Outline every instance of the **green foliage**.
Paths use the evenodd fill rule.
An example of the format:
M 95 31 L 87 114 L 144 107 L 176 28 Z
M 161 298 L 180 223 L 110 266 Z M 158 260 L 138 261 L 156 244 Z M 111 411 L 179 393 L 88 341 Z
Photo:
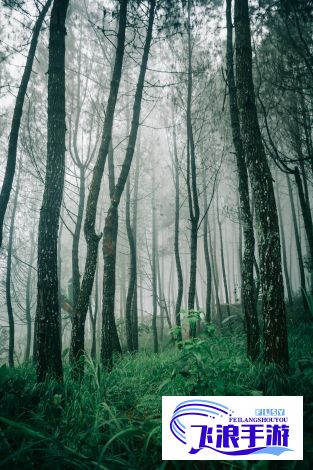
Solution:
M 304 395 L 305 406 L 304 421 L 306 442 L 313 442 L 313 361 L 312 340 L 313 328 L 309 326 L 294 328 L 290 335 L 291 372 L 288 378 L 278 369 L 271 365 L 265 368 L 260 363 L 252 364 L 245 356 L 245 335 L 227 335 L 216 332 L 213 326 L 209 325 L 199 338 L 181 341 L 181 349 L 174 347 L 158 355 L 150 353 L 126 354 L 117 360 L 112 371 L 108 372 L 95 363 L 87 355 L 84 380 L 80 383 L 72 382 L 69 366 L 65 365 L 65 378 L 62 386 L 50 380 L 40 386 L 36 385 L 34 370 L 29 364 L 13 370 L 3 365 L 0 369 L 0 468 L 27 468 L 84 469 L 169 469 L 202 468 L 197 462 L 161 462 L 161 395 L 259 395 L 278 392 L 280 386 L 285 387 L 287 381 L 291 395 Z M 207 463 L 207 469 L 239 468 L 256 470 L 268 467 L 263 463 L 236 462 Z

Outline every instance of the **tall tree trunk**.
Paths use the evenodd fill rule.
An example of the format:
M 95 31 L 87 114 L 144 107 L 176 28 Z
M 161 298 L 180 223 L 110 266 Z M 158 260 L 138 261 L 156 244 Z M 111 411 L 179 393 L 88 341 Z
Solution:
M 222 226 L 221 221 L 219 215 L 219 201 L 217 196 L 216 206 L 217 212 L 217 221 L 219 233 L 220 251 L 221 259 L 221 263 L 223 282 L 224 288 L 225 300 L 227 312 L 227 315 L 229 318 L 230 314 L 229 295 L 227 281 L 225 265 L 224 252 L 223 240 L 222 231 Z
M 140 268 L 140 314 L 141 322 L 143 325 L 144 321 L 144 314 L 143 297 L 143 278 L 142 271 Z
M 127 11 L 127 0 L 120 0 L 119 19 L 115 60 L 103 128 L 101 143 L 96 163 L 93 170 L 92 179 L 88 196 L 84 226 L 84 232 L 87 245 L 87 253 L 84 272 L 78 299 L 73 318 L 72 332 L 70 352 L 70 360 L 74 366 L 74 375 L 78 374 L 80 377 L 83 372 L 83 365 L 84 341 L 85 322 L 88 309 L 90 296 L 92 291 L 97 262 L 99 240 L 101 236 L 97 235 L 95 229 L 97 206 L 105 163 L 109 150 L 112 134 L 112 129 L 115 110 L 122 72 L 125 38 Z
M 73 232 L 72 249 L 72 274 L 73 302 L 74 310 L 77 305 L 79 296 L 80 288 L 80 280 L 79 257 L 79 245 L 83 219 L 85 196 L 85 169 L 83 165 L 80 165 L 79 188 L 79 195 L 78 210 L 74 233 Z
M 65 136 L 66 132 L 65 113 L 65 37 L 66 33 L 65 22 L 69 0 L 54 0 L 50 22 L 48 86 L 48 125 L 46 173 L 43 200 L 40 213 L 38 243 L 38 287 L 36 316 L 37 354 L 37 381 L 42 382 L 49 373 L 62 382 L 63 374 L 61 356 L 57 263 L 57 246 L 60 210 L 63 194 L 65 167 Z
M 62 295 L 61 291 L 62 279 L 61 280 L 62 274 L 62 257 L 61 255 L 62 241 L 63 225 L 64 227 L 63 216 L 64 209 L 62 206 L 61 211 L 61 220 L 58 237 L 57 246 L 57 266 L 58 284 L 58 288 L 59 310 L 60 333 L 60 346 L 62 351 L 62 339 L 63 335 L 62 322 Z M 36 358 L 35 350 L 33 350 L 33 360 L 35 356 Z M 36 335 L 34 335 L 34 345 L 35 343 L 35 339 Z M 34 330 L 35 332 L 35 327 Z
M 12 265 L 13 243 L 15 223 L 15 218 L 16 214 L 18 197 L 19 191 L 19 187 L 20 169 L 18 174 L 17 182 L 13 204 L 9 232 L 8 248 L 7 257 L 6 280 L 6 301 L 8 318 L 9 328 L 9 342 L 8 359 L 9 367 L 14 367 L 14 350 L 15 330 L 13 309 L 12 305 L 11 290 L 11 275 Z
M 138 202 L 139 179 L 140 157 L 141 153 L 140 140 L 141 137 L 139 133 L 138 146 L 136 156 L 136 164 L 134 180 L 134 187 L 133 206 L 132 229 L 133 236 L 134 240 L 134 251 L 133 255 L 135 258 L 136 262 L 135 279 L 135 283 L 132 302 L 132 328 L 133 346 L 135 351 L 138 351 L 138 345 L 139 341 L 138 334 L 138 310 L 137 287 L 137 281 L 138 277 L 137 272 L 138 271 L 137 266 L 137 224 Z
M 217 313 L 217 321 L 220 328 L 222 325 L 222 315 L 219 296 L 218 282 L 216 270 L 217 269 L 216 260 L 214 260 L 212 242 L 210 233 L 208 233 L 209 246 L 212 263 L 213 283 L 214 281 L 215 294 Z
M 97 328 L 97 324 L 99 305 L 99 290 L 98 286 L 99 282 L 99 268 L 98 264 L 97 264 L 95 276 L 95 290 L 94 288 L 95 296 L 95 305 L 92 324 L 92 338 L 91 353 L 91 357 L 94 361 L 96 358 L 97 343 L 96 336 Z
M 178 156 L 177 149 L 177 143 L 176 128 L 174 118 L 174 103 L 172 103 L 172 115 L 173 137 L 174 168 L 175 183 L 175 211 L 174 234 L 174 248 L 175 260 L 177 276 L 177 294 L 175 308 L 175 321 L 177 329 L 176 337 L 178 342 L 182 340 L 181 323 L 181 319 L 180 315 L 183 295 L 183 278 L 180 255 L 179 244 L 179 232 L 180 210 L 180 189 L 179 166 Z
M 165 317 L 164 313 L 163 295 L 161 281 L 160 267 L 159 256 L 159 247 L 157 247 L 156 252 L 156 260 L 157 280 L 157 288 L 158 286 L 157 298 L 159 307 L 160 317 L 160 342 L 162 346 L 160 347 L 163 347 L 162 342 L 163 344 L 164 336 L 164 317 Z
M 282 214 L 281 207 L 280 197 L 279 193 L 278 184 L 276 184 L 276 195 L 278 215 L 280 230 L 281 241 L 282 251 L 282 259 L 285 278 L 286 290 L 287 290 L 288 300 L 289 305 L 292 305 L 293 303 L 292 293 L 290 283 L 287 262 L 287 257 L 286 248 L 285 235 L 284 231 Z
M 312 321 L 312 317 L 311 317 L 308 303 L 306 293 L 305 271 L 304 268 L 302 250 L 301 245 L 301 241 L 299 232 L 297 219 L 295 207 L 294 202 L 292 189 L 288 173 L 286 176 L 287 180 L 288 190 L 290 202 L 292 216 L 292 220 L 294 229 L 296 246 L 297 251 L 300 279 L 301 292 L 302 300 L 305 316 L 306 321 Z
M 157 319 L 157 270 L 157 231 L 156 216 L 155 193 L 155 182 L 154 167 L 152 167 L 152 223 L 152 260 L 151 264 L 152 276 L 152 305 L 153 309 L 152 314 L 152 325 L 153 341 L 154 353 L 158 353 L 159 347 L 158 342 Z
M 311 263 L 313 266 L 313 229 L 311 212 L 306 200 L 301 177 L 298 167 L 296 167 L 294 171 L 295 179 L 298 191 L 301 209 L 308 245 L 310 256 Z
M 126 226 L 128 239 L 130 250 L 130 264 L 129 283 L 127 296 L 126 303 L 126 329 L 127 347 L 129 351 L 134 351 L 133 336 L 132 311 L 134 291 L 136 287 L 136 273 L 137 269 L 136 264 L 136 252 L 135 241 L 131 225 L 130 202 L 130 179 L 128 178 L 126 186 Z
M 187 95 L 187 109 L 186 113 L 187 135 L 187 185 L 189 212 L 191 224 L 190 247 L 190 271 L 189 280 L 188 303 L 188 311 L 191 316 L 189 332 L 190 337 L 196 337 L 196 323 L 195 318 L 192 318 L 193 314 L 196 290 L 197 262 L 198 225 L 200 212 L 199 208 L 196 171 L 196 159 L 194 139 L 193 135 L 192 116 L 192 95 L 193 83 L 192 60 L 191 27 L 191 0 L 188 0 L 188 16 L 187 27 L 188 49 L 188 72 Z
M 76 102 L 77 106 L 74 128 L 73 145 L 74 155 L 71 153 L 73 161 L 79 170 L 79 183 L 78 192 L 79 196 L 76 222 L 72 242 L 72 298 L 74 309 L 77 305 L 80 288 L 79 250 L 79 246 L 82 226 L 85 198 L 85 165 L 80 157 L 77 142 L 78 144 L 78 134 L 80 118 L 82 108 L 81 89 L 81 79 L 82 57 L 82 22 L 80 28 L 80 33 L 78 57 L 78 65 Z
M 30 252 L 29 265 L 27 271 L 26 293 L 25 300 L 25 308 L 26 328 L 27 332 L 26 333 L 26 342 L 24 360 L 26 362 L 28 362 L 30 358 L 31 336 L 31 322 L 32 324 L 31 315 L 31 296 L 32 278 L 32 274 L 35 251 L 34 234 L 35 233 L 31 232 L 30 240 L 31 240 Z
M 125 316 L 126 306 L 126 298 L 125 275 L 125 264 L 124 255 L 122 258 L 121 264 L 120 283 L 120 319 L 124 319 L 126 320 Z
M 248 170 L 255 199 L 256 211 L 259 229 L 259 243 L 260 275 L 263 298 L 263 317 L 264 359 L 266 363 L 275 363 L 288 368 L 288 345 L 283 280 L 282 276 L 280 242 L 276 204 L 272 179 L 263 145 L 258 119 L 255 98 L 252 70 L 252 52 L 248 0 L 235 0 L 236 63 L 236 76 L 237 94 L 240 122 L 241 136 Z
M 117 238 L 118 220 L 118 207 L 124 190 L 134 154 L 139 124 L 142 97 L 145 77 L 150 49 L 155 11 L 156 0 L 150 0 L 148 27 L 136 90 L 133 109 L 131 128 L 125 157 L 120 174 L 111 199 L 111 203 L 106 218 L 103 233 L 103 248 L 104 270 L 103 289 L 102 328 L 101 351 L 101 358 L 102 364 L 111 367 L 113 358 L 113 351 L 121 352 L 115 321 L 114 309 L 115 293 L 116 242 Z
M 29 81 L 31 74 L 37 46 L 39 34 L 45 17 L 53 0 L 47 0 L 38 16 L 33 29 L 32 36 L 26 62 L 21 81 L 15 103 L 9 139 L 7 158 L 5 173 L 0 194 L 0 249 L 2 245 L 3 227 L 4 219 L 12 187 L 16 165 L 17 147 L 24 102 Z
M 161 274 L 159 258 L 158 253 L 157 251 L 157 275 L 158 279 L 159 295 L 159 303 L 161 315 L 161 327 L 164 330 L 164 318 L 166 318 L 169 329 L 170 330 L 172 329 L 172 325 L 170 317 L 169 312 L 168 306 L 165 298 L 164 287 L 162 280 L 164 280 L 164 262 L 162 259 L 162 277 Z M 163 339 L 163 333 L 165 332 L 161 330 L 162 332 L 162 341 Z M 163 320 L 163 324 L 162 326 L 162 322 Z M 165 312 L 165 316 L 164 315 Z
M 248 175 L 245 160 L 243 144 L 241 136 L 235 79 L 233 60 L 234 53 L 233 48 L 233 30 L 231 10 L 232 0 L 227 0 L 226 5 L 227 35 L 227 49 L 226 53 L 227 65 L 227 74 L 229 94 L 229 102 L 232 134 L 235 151 L 238 176 L 238 188 L 240 204 L 239 239 L 239 257 L 241 273 L 241 295 L 245 321 L 247 332 L 247 354 L 252 360 L 256 359 L 259 353 L 259 329 L 257 313 L 257 299 L 255 288 L 253 275 L 254 253 L 255 241 L 254 237 L 253 220 L 250 207 Z M 244 252 L 242 258 L 242 232 L 241 225 L 243 226 L 244 238 Z
M 203 220 L 203 239 L 204 255 L 206 271 L 206 284 L 205 307 L 205 322 L 210 323 L 212 318 L 211 313 L 212 284 L 212 269 L 210 260 L 208 238 L 208 211 L 207 188 L 204 173 L 203 174 L 203 183 L 204 187 L 203 194 L 203 209 L 205 212 L 205 216 Z

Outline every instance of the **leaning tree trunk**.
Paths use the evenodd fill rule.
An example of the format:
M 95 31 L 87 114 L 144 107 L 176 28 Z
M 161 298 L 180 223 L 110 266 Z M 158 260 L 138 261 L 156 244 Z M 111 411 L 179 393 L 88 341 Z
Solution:
M 110 206 L 105 220 L 105 224 L 103 234 L 103 250 L 104 268 L 103 291 L 102 327 L 101 350 L 101 358 L 102 364 L 110 367 L 112 363 L 114 351 L 121 352 L 115 321 L 114 309 L 115 297 L 115 278 L 116 256 L 116 247 L 118 223 L 118 207 L 124 190 L 134 154 L 138 130 L 143 90 L 152 36 L 156 0 L 151 0 L 150 3 L 148 27 L 136 90 L 134 102 L 133 113 L 130 133 L 125 158 L 122 167 L 120 175 L 116 184 Z
M 242 286 L 241 291 L 244 315 L 247 333 L 247 354 L 252 360 L 256 359 L 259 353 L 259 329 L 257 313 L 257 301 L 253 275 L 254 253 L 255 242 L 254 238 L 253 219 L 250 208 L 248 175 L 247 171 L 243 145 L 240 128 L 239 116 L 233 62 L 233 29 L 231 13 L 232 0 L 227 0 L 226 5 L 227 35 L 227 50 L 226 54 L 227 66 L 227 75 L 229 94 L 229 102 L 232 134 L 235 151 L 238 176 L 238 185 L 240 205 L 240 209 L 239 236 L 241 279 Z M 243 257 L 241 257 L 241 222 L 243 227 L 244 243 L 244 250 Z
M 20 175 L 18 175 L 17 185 L 16 187 L 11 216 L 9 232 L 8 249 L 7 258 L 6 281 L 6 300 L 8 317 L 9 329 L 9 342 L 8 359 L 9 367 L 14 367 L 14 349 L 15 331 L 14 318 L 11 295 L 11 278 L 12 262 L 13 246 L 13 242 L 15 223 L 15 218 L 16 214 L 18 197 L 19 189 L 19 179 Z
M 288 345 L 283 280 L 282 275 L 280 241 L 276 204 L 272 179 L 263 144 L 258 119 L 256 106 L 252 70 L 252 52 L 248 0 L 235 0 L 236 63 L 236 74 L 237 96 L 239 111 L 241 135 L 245 156 L 255 202 L 259 233 L 260 275 L 263 299 L 263 315 L 264 359 L 266 363 L 275 363 L 288 368 Z
M 6 168 L 0 195 L 0 249 L 2 245 L 3 227 L 4 219 L 12 187 L 16 165 L 17 147 L 21 120 L 23 111 L 23 106 L 35 56 L 39 34 L 45 17 L 52 2 L 52 0 L 47 0 L 40 13 L 39 14 L 34 26 L 32 36 L 24 70 L 16 99 L 11 126 L 8 148 Z
M 54 0 L 50 22 L 49 53 L 48 86 L 47 156 L 45 184 L 39 222 L 38 247 L 38 285 L 36 320 L 37 350 L 37 382 L 43 382 L 48 373 L 62 382 L 63 376 L 61 354 L 58 287 L 57 252 L 57 246 L 60 210 L 63 194 L 65 167 L 65 136 L 66 132 L 65 113 L 65 38 L 66 34 L 65 23 L 69 0 Z
M 106 110 L 100 147 L 97 160 L 94 167 L 87 201 L 84 228 L 84 232 L 87 245 L 87 253 L 84 272 L 78 299 L 73 318 L 71 343 L 70 352 L 70 360 L 74 368 L 74 376 L 78 373 L 79 377 L 83 372 L 83 362 L 84 344 L 85 322 L 88 309 L 90 296 L 92 291 L 97 263 L 98 249 L 100 238 L 95 229 L 97 206 L 105 163 L 109 151 L 111 139 L 114 114 L 122 72 L 125 38 L 127 11 L 127 0 L 120 1 L 119 20 L 119 24 L 117 38 L 117 43 L 114 67 L 111 82 L 109 96 Z

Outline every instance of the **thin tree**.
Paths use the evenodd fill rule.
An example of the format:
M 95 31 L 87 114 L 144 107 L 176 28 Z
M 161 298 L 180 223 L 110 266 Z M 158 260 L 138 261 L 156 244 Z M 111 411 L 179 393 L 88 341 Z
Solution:
M 32 278 L 32 272 L 34 268 L 33 265 L 35 254 L 35 246 L 34 233 L 32 230 L 30 237 L 31 242 L 30 251 L 30 256 L 28 264 L 27 275 L 26 287 L 25 304 L 26 331 L 27 329 L 26 337 L 26 341 L 24 361 L 26 362 L 29 361 L 30 355 L 31 340 L 32 326 L 31 312 Z
M 188 55 L 187 88 L 187 108 L 186 113 L 187 135 L 187 186 L 189 213 L 191 225 L 190 244 L 190 270 L 189 279 L 188 302 L 188 313 L 192 318 L 194 309 L 196 290 L 197 264 L 198 226 L 200 212 L 199 207 L 197 183 L 196 158 L 194 137 L 193 133 L 192 116 L 192 96 L 193 82 L 192 59 L 191 22 L 191 0 L 188 0 L 187 11 L 187 33 Z M 190 337 L 196 337 L 196 322 L 191 318 L 189 332 Z
M 89 305 L 89 301 L 93 286 L 97 262 L 98 252 L 98 247 L 101 236 L 96 234 L 95 226 L 96 220 L 97 206 L 105 163 L 109 151 L 112 134 L 112 129 L 115 110 L 121 77 L 123 64 L 128 0 L 122 0 L 120 3 L 116 51 L 115 56 L 115 60 L 103 128 L 100 147 L 97 160 L 94 167 L 87 201 L 84 228 L 84 232 L 87 245 L 87 253 L 83 278 L 80 289 L 79 296 L 73 319 L 72 330 L 70 353 L 70 360 L 74 366 L 74 376 L 78 372 L 79 377 L 83 371 L 82 357 L 84 352 L 84 337 L 86 317 Z
M 127 234 L 130 250 L 130 264 L 129 283 L 126 301 L 126 310 L 125 314 L 126 320 L 126 327 L 127 347 L 129 351 L 133 351 L 134 349 L 133 339 L 132 308 L 134 292 L 136 285 L 136 273 L 137 269 L 136 264 L 136 254 L 135 241 L 131 224 L 130 199 L 130 178 L 128 178 L 126 186 L 126 224 Z
M 156 0 L 151 0 L 150 2 L 148 26 L 145 41 L 142 59 L 135 95 L 130 133 L 126 153 L 120 174 L 116 184 L 110 206 L 105 221 L 103 236 L 103 251 L 104 267 L 103 290 L 102 327 L 101 350 L 101 360 L 104 365 L 111 365 L 114 351 L 121 352 L 121 350 L 115 322 L 114 308 L 115 298 L 115 279 L 116 257 L 116 246 L 118 227 L 118 208 L 127 180 L 134 154 L 139 124 L 142 96 L 152 37 Z
M 18 140 L 23 109 L 25 99 L 29 81 L 31 74 L 37 46 L 39 34 L 46 15 L 53 0 L 47 0 L 37 18 L 33 29 L 31 41 L 22 77 L 15 103 L 9 138 L 7 158 L 5 173 L 0 194 L 0 249 L 2 245 L 4 219 L 12 188 L 15 172 Z
M 204 255 L 206 271 L 206 283 L 205 306 L 205 319 L 206 323 L 210 323 L 212 318 L 211 313 L 212 284 L 212 269 L 209 252 L 208 235 L 208 212 L 207 207 L 208 203 L 207 198 L 207 188 L 205 180 L 204 171 L 203 172 L 203 183 L 204 187 L 203 194 L 203 206 L 205 211 L 205 215 L 203 221 L 203 241 Z
M 227 282 L 226 271 L 225 263 L 224 250 L 223 236 L 222 229 L 222 223 L 220 219 L 219 210 L 219 201 L 218 194 L 217 192 L 216 207 L 217 220 L 219 236 L 220 251 L 221 261 L 222 275 L 224 288 L 225 300 L 228 318 L 230 315 L 230 308 L 228 284 Z
M 158 353 L 159 349 L 158 339 L 157 318 L 157 289 L 158 285 L 157 278 L 157 232 L 156 213 L 155 190 L 155 183 L 154 162 L 152 162 L 152 195 L 151 199 L 152 211 L 152 252 L 151 257 L 152 285 L 152 323 L 153 343 L 153 347 L 154 353 Z
M 287 259 L 286 246 L 284 226 L 283 221 L 281 205 L 278 183 L 276 183 L 276 195 L 278 215 L 280 231 L 281 240 L 282 254 L 282 260 L 284 272 L 286 289 L 287 289 L 288 301 L 290 307 L 293 303 L 292 293 L 291 288 L 288 270 L 287 263 Z
M 136 165 L 134 179 L 133 211 L 132 216 L 132 230 L 134 241 L 133 249 L 134 249 L 133 255 L 136 260 L 135 283 L 132 301 L 132 328 L 133 346 L 135 351 L 138 351 L 139 342 L 138 333 L 138 306 L 137 283 L 137 274 L 138 270 L 137 263 L 137 228 L 138 206 L 139 179 L 140 161 L 141 152 L 140 139 L 140 133 L 139 135 L 138 144 L 136 156 Z
M 286 174 L 291 210 L 296 245 L 298 261 L 300 277 L 300 281 L 301 293 L 302 300 L 305 316 L 306 321 L 312 321 L 312 318 L 310 314 L 307 296 L 306 293 L 306 289 L 305 272 L 304 267 L 302 250 L 300 237 L 297 219 L 294 201 L 292 189 L 290 181 L 290 178 L 288 174 Z
M 11 289 L 11 277 L 12 267 L 13 245 L 15 222 L 19 190 L 20 186 L 20 171 L 19 169 L 14 197 L 10 222 L 9 232 L 8 249 L 7 256 L 6 279 L 6 301 L 8 317 L 9 329 L 9 342 L 8 359 L 9 367 L 14 367 L 14 353 L 15 331 L 14 316 L 12 304 Z
M 182 300 L 183 296 L 183 278 L 179 246 L 179 233 L 180 211 L 180 191 L 179 164 L 177 148 L 177 144 L 176 127 L 174 117 L 174 102 L 172 102 L 172 107 L 171 111 L 172 113 L 173 145 L 174 167 L 175 200 L 175 211 L 174 234 L 174 248 L 175 260 L 177 276 L 177 294 L 175 306 L 175 321 L 177 329 L 176 337 L 178 342 L 182 340 L 181 323 L 181 316 L 180 318 Z

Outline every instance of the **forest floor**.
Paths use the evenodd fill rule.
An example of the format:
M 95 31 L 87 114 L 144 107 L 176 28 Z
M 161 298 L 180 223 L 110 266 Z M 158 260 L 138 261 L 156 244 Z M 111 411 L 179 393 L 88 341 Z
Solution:
M 289 328 L 290 373 L 287 377 L 273 367 L 264 368 L 260 361 L 253 365 L 245 356 L 245 339 L 243 334 L 219 333 L 212 331 L 193 341 L 186 340 L 182 349 L 178 350 L 169 343 L 159 355 L 148 353 L 126 354 L 118 358 L 112 371 L 108 373 L 87 358 L 83 383 L 77 384 L 71 380 L 69 366 L 65 364 L 65 378 L 62 386 L 50 381 L 38 386 L 35 381 L 35 371 L 32 365 L 22 365 L 11 371 L 5 366 L 0 367 L 0 467 L 24 469 L 94 469 L 211 469 L 313 469 L 313 326 L 300 325 Z M 234 461 L 222 462 L 161 462 L 161 395 L 304 395 L 305 460 L 301 462 Z

